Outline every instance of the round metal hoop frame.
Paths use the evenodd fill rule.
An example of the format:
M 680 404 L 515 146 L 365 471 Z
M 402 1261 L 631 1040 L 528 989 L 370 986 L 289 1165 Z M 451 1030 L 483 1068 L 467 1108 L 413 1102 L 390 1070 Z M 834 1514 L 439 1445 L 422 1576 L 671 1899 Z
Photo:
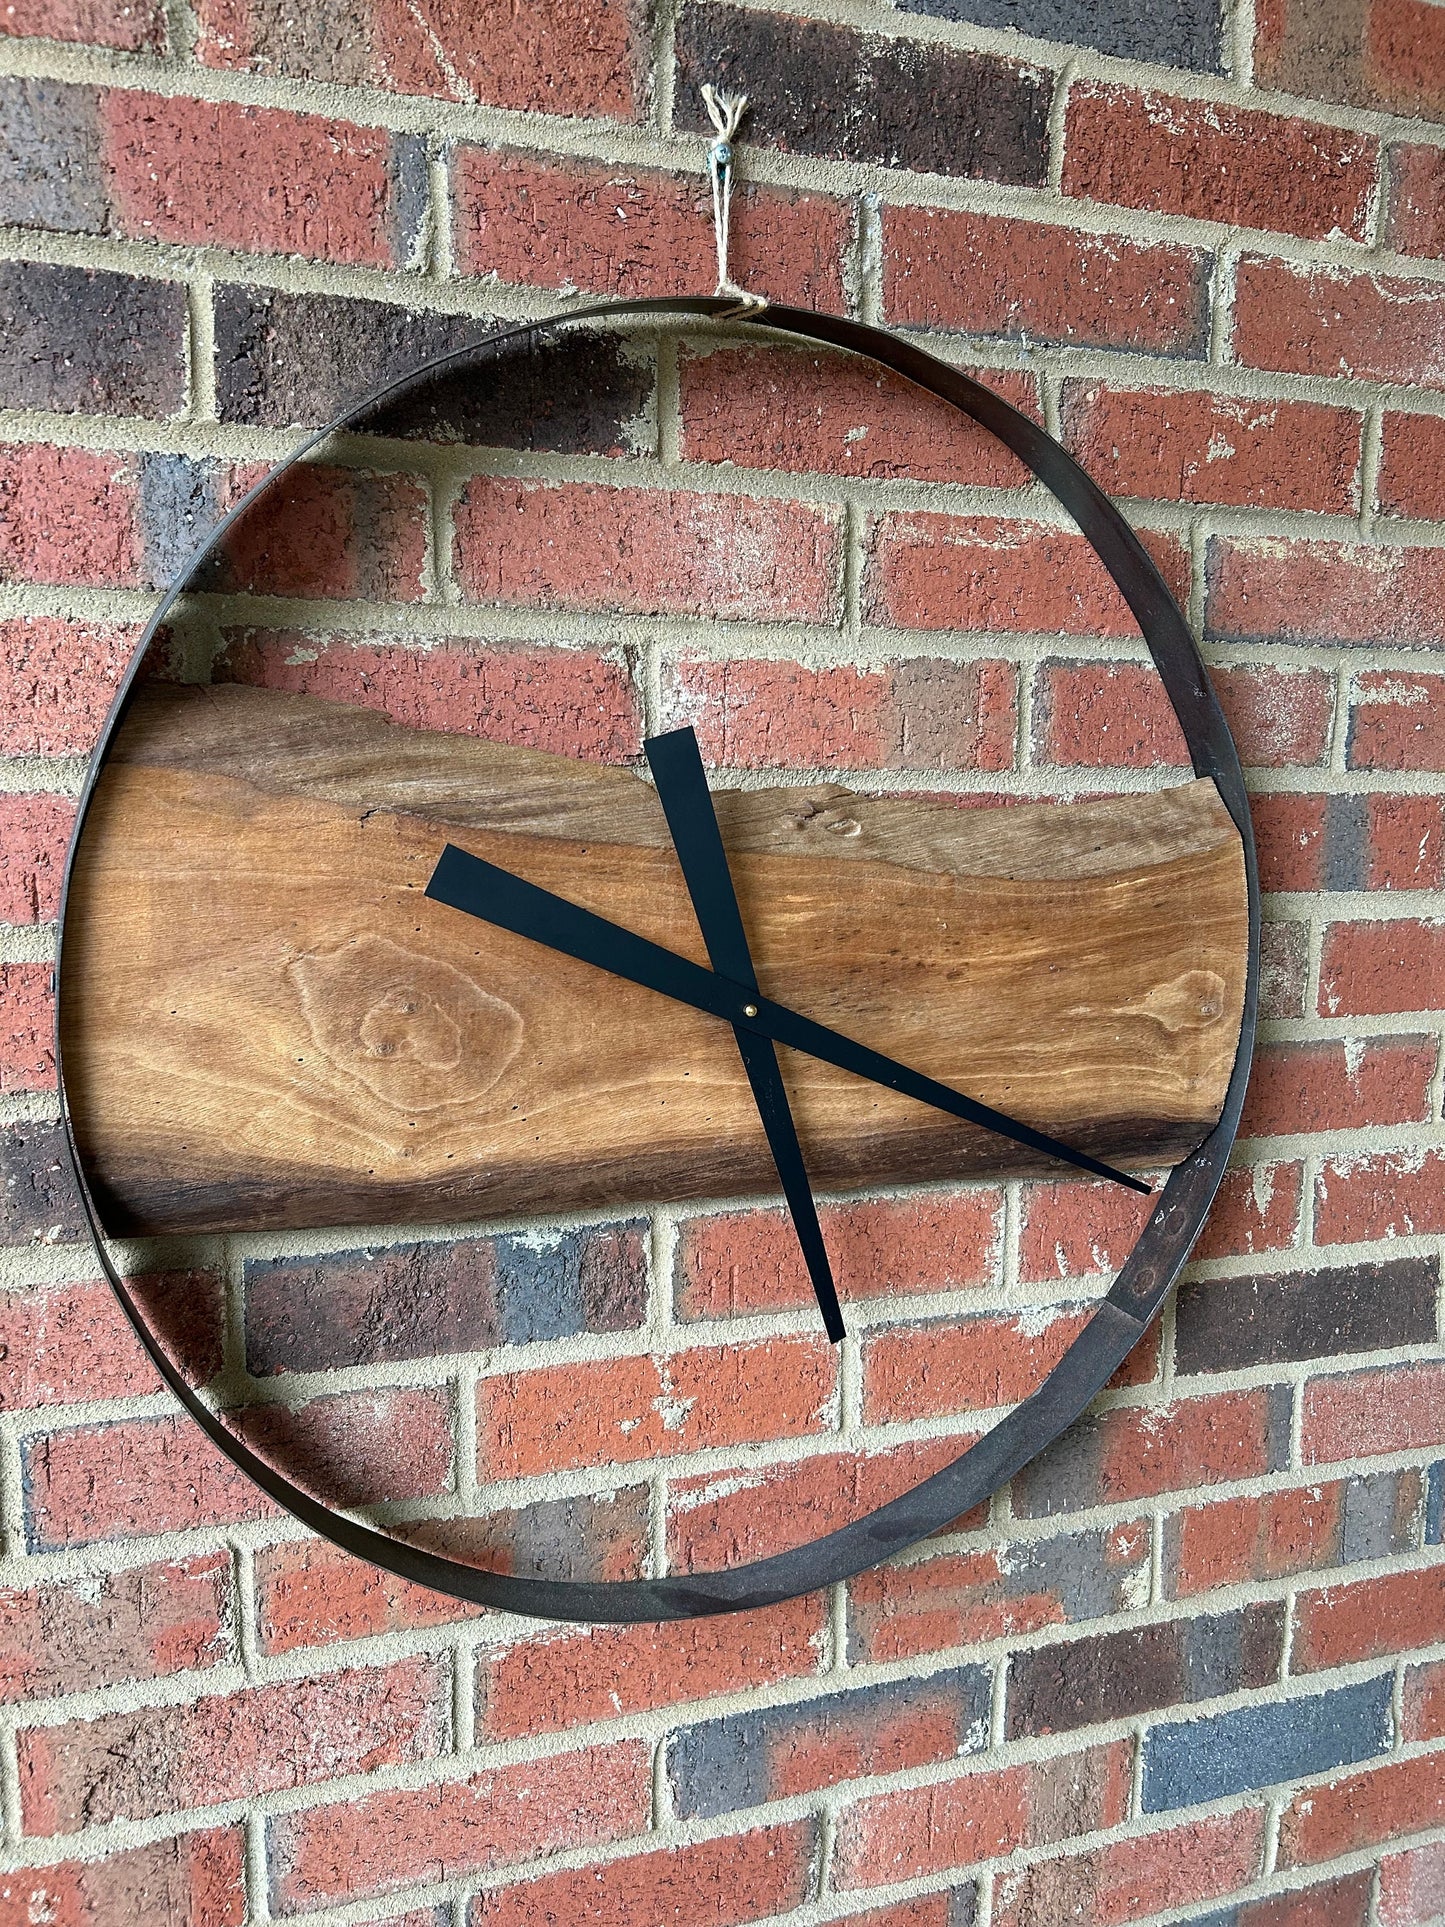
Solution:
M 779 1602 L 848 1578 L 943 1528 L 1006 1482 L 1076 1420 L 1144 1333 L 1189 1255 L 1217 1190 L 1237 1131 L 1250 1066 L 1257 1015 L 1260 905 L 1255 847 L 1238 753 L 1184 618 L 1135 532 L 1067 452 L 1036 424 L 972 378 L 885 330 L 816 312 L 774 307 L 740 316 L 731 297 L 701 297 L 601 303 L 481 338 L 376 389 L 298 446 L 227 514 L 162 597 L 126 670 L 95 749 L 79 803 L 64 874 L 56 968 L 58 1086 L 67 1143 L 85 1217 L 104 1273 L 155 1367 L 188 1413 L 219 1449 L 273 1499 L 323 1538 L 408 1580 L 490 1607 L 562 1621 L 622 1623 L 702 1616 Z M 824 1537 L 764 1559 L 723 1571 L 616 1582 L 559 1581 L 486 1571 L 407 1544 L 331 1510 L 251 1451 L 198 1396 L 166 1354 L 111 1258 L 77 1145 L 67 1099 L 59 1014 L 69 883 L 97 784 L 156 631 L 234 526 L 267 490 L 335 433 L 514 342 L 557 328 L 645 318 L 732 319 L 871 358 L 976 420 L 1026 464 L 1077 522 L 1131 608 L 1182 728 L 1196 775 L 1213 778 L 1243 841 L 1248 893 L 1249 953 L 1241 1033 L 1220 1120 L 1197 1150 L 1173 1170 L 1117 1280 L 1065 1355 L 1032 1394 L 948 1466 L 900 1497 Z

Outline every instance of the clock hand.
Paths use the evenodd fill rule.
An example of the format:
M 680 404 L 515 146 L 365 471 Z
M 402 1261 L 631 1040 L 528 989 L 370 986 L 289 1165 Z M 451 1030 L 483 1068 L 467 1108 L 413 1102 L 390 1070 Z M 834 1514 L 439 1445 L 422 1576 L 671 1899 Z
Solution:
M 689 726 L 643 743 L 713 969 L 749 991 L 759 989 L 694 731 Z M 836 1344 L 846 1333 L 831 1268 L 774 1044 L 767 1038 L 734 1023 L 733 1030 L 829 1338 Z
M 960 1093 L 673 952 L 448 843 L 425 890 L 426 896 L 728 1022 L 745 1028 L 1069 1164 L 1148 1196 L 1151 1186 L 1007 1115 Z

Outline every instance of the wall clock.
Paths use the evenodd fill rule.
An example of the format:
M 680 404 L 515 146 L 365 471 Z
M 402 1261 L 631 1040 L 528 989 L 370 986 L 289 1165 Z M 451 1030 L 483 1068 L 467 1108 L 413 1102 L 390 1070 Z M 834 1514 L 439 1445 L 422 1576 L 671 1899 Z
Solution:
M 743 325 L 872 360 L 979 423 L 1027 465 L 1080 527 L 1134 614 L 1185 736 L 1196 780 L 1149 796 L 981 812 L 808 785 L 712 794 L 690 730 L 650 740 L 642 774 L 392 724 L 371 712 L 275 690 L 162 686 L 139 677 L 148 647 L 250 514 L 335 434 L 462 371 L 479 381 L 508 349 L 583 330 L 737 317 L 735 295 L 714 297 L 606 303 L 486 338 L 394 381 L 302 444 L 229 514 L 157 606 L 108 718 L 84 789 L 67 866 L 58 970 L 60 1091 L 77 1178 L 104 1271 L 161 1375 L 204 1432 L 271 1497 L 331 1541 L 406 1578 L 482 1604 L 559 1619 L 621 1622 L 701 1615 L 783 1600 L 848 1577 L 951 1523 L 1014 1474 L 1081 1414 L 1152 1321 L 1202 1226 L 1238 1127 L 1255 1025 L 1260 905 L 1248 809 L 1237 753 L 1183 616 L 1128 524 L 1057 442 L 989 390 L 909 343 L 861 323 L 788 308 L 750 306 Z M 812 1189 L 1080 1169 L 1144 1190 L 1135 1170 L 1172 1167 L 1130 1258 L 1041 1381 L 986 1432 L 899 1494 L 761 1559 L 609 1579 L 491 1569 L 337 1509 L 248 1442 L 186 1382 L 109 1250 L 110 1238 L 327 1226 L 515 1221 L 781 1191 L 816 1295 L 797 1311 L 774 1417 L 785 1433 L 836 1396 L 840 1340 L 889 1330 L 889 1253 L 870 1289 L 839 1295 Z M 527 1422 L 564 1474 L 576 1463 L 563 1334 L 552 1333 L 555 1412 Z M 604 1308 L 590 1336 L 635 1355 L 696 1345 L 695 1329 L 661 1335 Z M 638 1394 L 639 1464 L 663 1399 Z M 517 1469 L 500 1446 L 488 1461 L 500 1484 Z M 664 1354 L 656 1383 L 685 1408 Z M 723 1344 L 706 1353 L 718 1374 L 735 1370 Z

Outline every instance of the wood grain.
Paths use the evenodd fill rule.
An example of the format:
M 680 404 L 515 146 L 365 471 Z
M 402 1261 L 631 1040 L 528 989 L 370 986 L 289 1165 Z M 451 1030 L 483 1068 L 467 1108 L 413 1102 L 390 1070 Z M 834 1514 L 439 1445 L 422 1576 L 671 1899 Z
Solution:
M 447 839 L 705 964 L 707 960 L 654 791 L 632 772 L 392 725 L 374 712 L 248 688 L 151 688 L 139 697 L 102 780 L 77 864 L 67 936 L 62 1026 L 76 1127 L 111 1231 L 156 1232 L 477 1218 L 772 1191 L 776 1182 L 731 1034 L 722 1024 L 424 899 L 424 885 Z M 1248 948 L 1241 842 L 1209 781 L 1100 803 L 965 810 L 946 802 L 860 797 L 837 786 L 722 792 L 715 799 L 764 993 L 1095 1153 L 1132 1165 L 1170 1163 L 1195 1145 L 1218 1116 L 1239 1030 Z M 819 1187 L 1056 1168 L 901 1097 L 785 1051 L 782 1064 L 810 1171 Z

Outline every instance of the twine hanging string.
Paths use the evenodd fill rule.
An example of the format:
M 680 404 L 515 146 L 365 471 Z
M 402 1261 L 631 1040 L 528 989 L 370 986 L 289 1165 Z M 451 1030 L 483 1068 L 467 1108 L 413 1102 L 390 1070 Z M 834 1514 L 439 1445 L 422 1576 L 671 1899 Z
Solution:
M 708 164 L 711 183 L 718 268 L 716 295 L 732 297 L 736 303 L 734 313 L 753 313 L 767 307 L 766 299 L 748 292 L 730 278 L 728 268 L 730 213 L 733 179 L 733 139 L 749 103 L 745 95 L 731 96 L 720 94 L 709 84 L 704 84 L 699 92 L 716 133 L 708 148 Z

